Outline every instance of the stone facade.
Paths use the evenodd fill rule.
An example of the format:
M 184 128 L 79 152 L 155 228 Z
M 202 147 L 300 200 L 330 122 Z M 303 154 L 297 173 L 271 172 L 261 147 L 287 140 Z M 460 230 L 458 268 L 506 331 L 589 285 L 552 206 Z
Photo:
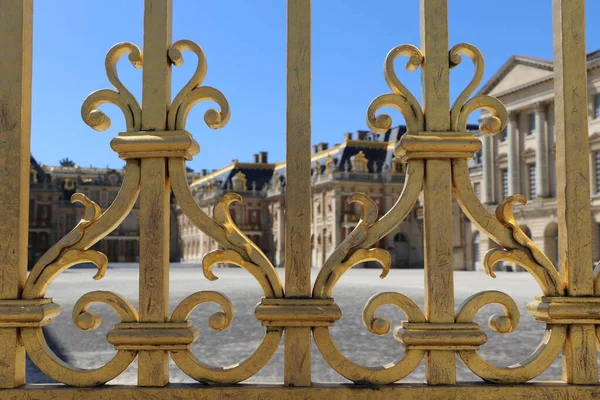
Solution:
M 360 205 L 349 201 L 354 193 L 361 192 L 370 196 L 378 206 L 381 216 L 390 209 L 402 191 L 406 165 L 397 161 L 393 155 L 394 146 L 406 129 L 401 125 L 380 136 L 367 131 L 357 131 L 356 136 L 347 132 L 342 143 L 329 147 L 325 142 L 314 146 L 312 160 L 312 213 L 307 223 L 311 223 L 312 266 L 318 268 L 355 227 L 360 217 Z M 242 231 L 258 245 L 278 268 L 283 266 L 285 242 L 284 232 L 286 163 L 269 164 L 265 152 L 255 155 L 255 163 L 242 163 L 236 160 L 222 169 L 209 173 L 192 183 L 192 190 L 200 207 L 210 215 L 214 204 L 228 191 L 235 191 L 243 196 L 244 202 L 232 205 L 232 216 Z M 419 203 L 404 222 L 375 246 L 391 251 L 394 268 L 423 268 L 421 207 Z M 200 262 L 206 253 L 218 248 L 216 242 L 195 228 L 184 215 L 179 215 L 183 262 Z M 464 218 L 457 210 L 456 222 L 460 227 L 455 236 L 455 268 L 464 269 L 470 266 L 464 240 L 468 233 Z
M 531 239 L 558 265 L 558 233 L 556 203 L 557 192 L 555 162 L 553 63 L 549 61 L 528 57 L 512 56 L 484 86 L 479 94 L 495 95 L 505 104 L 510 115 L 506 131 L 492 137 L 482 137 L 482 150 L 468 163 L 475 192 L 491 212 L 507 195 L 524 194 L 529 204 L 515 208 L 515 216 Z M 359 206 L 347 203 L 354 192 L 365 192 L 377 202 L 382 214 L 390 208 L 402 189 L 405 167 L 393 158 L 392 150 L 395 143 L 404 132 L 405 127 L 396 127 L 382 136 L 359 130 L 355 139 L 348 133 L 343 143 L 328 149 L 326 143 L 315 146 L 313 157 L 312 265 L 318 267 L 355 226 L 360 214 Z M 264 177 L 254 191 L 247 186 L 241 193 L 246 202 L 234 206 L 238 223 L 247 227 L 245 232 L 256 241 L 278 267 L 283 264 L 285 200 L 285 164 L 247 164 L 235 162 L 230 165 L 193 182 L 195 195 L 207 213 L 224 192 L 232 189 L 231 179 L 239 172 L 246 174 L 246 169 L 262 168 Z M 588 54 L 591 189 L 593 248 L 593 260 L 600 260 L 600 51 Z M 396 230 L 377 245 L 391 251 L 395 268 L 423 267 L 421 209 L 418 203 L 416 209 Z M 495 244 L 468 221 L 455 204 L 454 268 L 459 269 L 482 269 L 483 255 Z M 182 237 L 184 261 L 199 261 L 206 252 L 216 248 L 216 244 L 189 224 L 181 215 L 179 222 L 186 232 Z M 248 225 L 249 209 L 259 210 L 260 225 Z M 518 266 L 504 265 L 505 270 L 519 270 Z
M 509 112 L 509 121 L 505 131 L 492 137 L 483 138 L 481 157 L 471 164 L 471 174 L 474 186 L 482 201 L 492 211 L 504 197 L 515 194 L 523 194 L 528 200 L 528 205 L 516 207 L 515 215 L 525 232 L 549 257 L 558 266 L 558 236 L 556 197 L 559 190 L 556 183 L 554 116 L 553 62 L 528 57 L 512 56 L 482 89 L 481 94 L 489 94 L 501 99 Z M 591 202 L 592 207 L 593 259 L 600 259 L 600 70 L 600 51 L 588 54 L 589 129 L 590 134 Z M 482 268 L 481 261 L 486 251 L 495 244 L 473 226 L 470 233 L 469 244 L 473 266 L 476 270 Z M 505 266 L 509 270 L 515 266 Z
M 104 210 L 113 202 L 121 186 L 124 171 L 115 169 L 73 166 L 48 166 L 40 164 L 31 156 L 30 189 L 29 239 L 29 250 L 28 259 L 31 266 L 55 243 L 69 232 L 79 221 L 83 214 L 83 207 L 78 204 L 73 204 L 69 201 L 73 193 L 78 192 L 82 193 L 95 202 Z M 106 254 L 110 262 L 137 262 L 139 252 L 139 229 L 138 220 L 139 204 L 136 203 L 133 210 L 117 228 L 105 238 L 96 244 L 94 248 Z M 172 259 L 179 260 L 178 226 L 173 216 L 171 241 Z M 190 174 L 190 180 L 194 175 Z

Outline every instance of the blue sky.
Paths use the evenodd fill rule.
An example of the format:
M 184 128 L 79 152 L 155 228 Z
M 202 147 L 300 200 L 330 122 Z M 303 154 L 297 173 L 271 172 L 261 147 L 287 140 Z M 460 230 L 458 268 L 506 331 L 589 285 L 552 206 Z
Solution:
M 190 39 L 202 46 L 208 59 L 208 74 L 204 84 L 219 88 L 229 100 L 233 117 L 224 129 L 213 131 L 204 125 L 202 115 L 208 105 L 197 105 L 190 115 L 187 127 L 201 145 L 201 153 L 189 164 L 194 170 L 220 168 L 235 158 L 250 161 L 255 152 L 267 150 L 271 161 L 282 161 L 285 157 L 285 67 L 286 17 L 285 0 L 174 0 L 174 40 Z M 85 97 L 94 90 L 109 87 L 104 70 L 104 55 L 114 43 L 130 41 L 142 46 L 143 0 L 37 0 L 34 9 L 34 52 L 32 134 L 32 154 L 42 163 L 55 166 L 62 157 L 69 157 L 80 165 L 120 167 L 124 164 L 109 147 L 110 139 L 125 128 L 123 118 L 116 106 L 104 106 L 103 110 L 111 117 L 114 125 L 106 132 L 96 132 L 82 122 L 79 110 Z M 383 58 L 392 47 L 404 43 L 419 45 L 419 27 L 418 0 L 313 0 L 313 108 L 312 127 L 313 143 L 324 142 L 334 144 L 343 140 L 343 132 L 366 129 L 365 111 L 372 98 L 388 91 L 382 72 Z M 450 46 L 460 42 L 469 42 L 481 48 L 486 61 L 485 82 L 513 53 L 552 59 L 551 0 L 449 0 Z M 587 51 L 600 49 L 600 23 L 588 23 L 600 16 L 600 0 L 587 0 Z M 141 72 L 123 60 L 119 65 L 120 78 L 141 101 Z M 454 98 L 471 78 L 472 66 L 465 62 L 451 73 L 451 93 Z M 194 55 L 185 54 L 187 63 L 173 70 L 173 88 L 175 92 L 186 83 L 195 66 Z M 400 59 L 397 68 L 409 88 L 419 97 L 419 75 L 405 72 Z M 391 112 L 395 125 L 403 122 L 399 114 Z

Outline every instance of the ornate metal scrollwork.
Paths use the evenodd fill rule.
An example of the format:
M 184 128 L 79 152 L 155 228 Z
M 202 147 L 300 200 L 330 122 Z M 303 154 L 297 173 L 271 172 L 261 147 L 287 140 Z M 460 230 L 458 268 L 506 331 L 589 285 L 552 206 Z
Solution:
M 118 43 L 108 52 L 105 63 L 107 76 L 115 90 L 101 90 L 93 93 L 84 101 L 81 112 L 83 120 L 95 130 L 106 130 L 110 125 L 110 120 L 98 107 L 106 103 L 116 104 L 124 114 L 127 130 L 112 141 L 111 145 L 127 162 L 122 186 L 115 200 L 104 213 L 96 203 L 79 193 L 73 195 L 72 201 L 84 204 L 84 216 L 75 228 L 39 259 L 27 280 L 21 297 L 40 302 L 42 318 L 37 325 L 22 328 L 23 343 L 35 364 L 52 379 L 74 386 L 88 386 L 102 384 L 120 375 L 134 360 L 139 350 L 158 349 L 172 350 L 174 359 L 199 380 L 220 381 L 237 381 L 245 379 L 262 367 L 271 356 L 281 337 L 281 329 L 269 329 L 257 354 L 237 368 L 226 368 L 223 372 L 198 362 L 188 349 L 198 335 L 187 319 L 192 310 L 202 303 L 209 301 L 219 303 L 224 311 L 213 315 L 209 321 L 211 327 L 218 330 L 227 329 L 233 318 L 233 308 L 226 296 L 213 292 L 202 292 L 191 295 L 176 308 L 169 322 L 156 325 L 141 322 L 136 310 L 127 300 L 115 293 L 102 291 L 88 293 L 81 297 L 73 309 L 73 320 L 76 326 L 85 330 L 97 329 L 101 322 L 101 317 L 87 310 L 92 303 L 105 303 L 114 309 L 122 322 L 108 334 L 108 340 L 115 345 L 117 352 L 113 359 L 98 369 L 82 370 L 70 366 L 58 358 L 47 345 L 41 327 L 60 312 L 60 308 L 44 296 L 50 284 L 64 270 L 76 264 L 90 262 L 99 267 L 94 279 L 101 279 L 106 272 L 108 261 L 105 255 L 89 248 L 118 226 L 132 209 L 138 197 L 140 189 L 140 158 L 155 155 L 169 158 L 173 190 L 184 201 L 189 200 L 184 161 L 198 152 L 197 144 L 184 129 L 188 113 L 195 103 L 206 100 L 214 100 L 222 110 L 209 109 L 205 115 L 205 123 L 214 130 L 225 125 L 230 117 L 229 106 L 224 96 L 214 88 L 200 86 L 206 74 L 206 61 L 201 48 L 191 41 L 184 40 L 174 43 L 169 51 L 169 59 L 177 66 L 183 62 L 181 51 L 192 50 L 198 57 L 198 65 L 194 75 L 175 98 L 168 112 L 168 129 L 173 132 L 141 132 L 141 108 L 135 98 L 121 82 L 116 71 L 116 63 L 126 54 L 135 68 L 142 68 L 142 53 L 138 47 L 130 43 Z M 210 231 L 219 230 L 221 242 L 230 252 L 210 254 L 206 259 L 205 270 L 207 277 L 216 278 L 210 273 L 211 261 L 237 262 L 251 271 L 265 289 L 265 296 L 282 296 L 281 283 L 264 255 L 233 224 L 228 214 L 229 202 L 241 200 L 231 193 L 218 204 L 214 221 L 206 216 L 201 216 L 201 226 Z M 265 281 L 262 277 L 262 272 L 269 276 Z M 160 331 L 160 337 L 152 334 Z
M 214 265 L 221 263 L 235 264 L 247 270 L 259 283 L 266 298 L 283 298 L 283 286 L 276 271 L 266 256 L 235 224 L 230 214 L 229 207 L 231 203 L 243 200 L 237 193 L 228 193 L 214 206 L 214 218 L 209 217 L 196 204 L 187 181 L 185 167 L 185 158 L 169 157 L 168 165 L 171 187 L 181 211 L 196 227 L 216 241 L 223 248 L 206 254 L 202 263 L 205 276 L 210 280 L 218 279 L 212 272 Z M 209 109 L 203 117 L 209 127 L 215 129 L 223 127 L 230 118 L 229 104 L 221 92 L 211 87 L 201 86 L 207 71 L 206 59 L 201 48 L 191 41 L 181 40 L 172 45 L 168 54 L 172 63 L 177 66 L 183 63 L 182 51 L 192 51 L 198 58 L 198 64 L 192 77 L 174 99 L 168 113 L 168 127 L 172 130 L 184 130 L 190 109 L 198 102 L 208 100 L 213 101 L 219 105 L 221 110 Z M 204 363 L 197 359 L 189 349 L 171 351 L 173 359 L 181 370 L 197 381 L 221 383 L 235 383 L 247 379 L 264 367 L 278 347 L 283 330 L 276 327 L 267 329 L 262 342 L 254 353 L 244 361 L 233 366 L 215 367 Z M 223 312 L 212 315 L 208 324 L 214 329 L 219 330 L 228 329 L 233 319 L 233 306 L 228 298 L 216 292 L 199 292 L 190 296 L 178 306 L 171 317 L 171 322 L 185 322 L 194 308 L 205 302 L 215 302 L 223 308 Z
M 362 217 L 354 229 L 329 257 L 319 272 L 313 288 L 313 298 L 331 298 L 334 287 L 341 276 L 353 266 L 369 261 L 374 261 L 382 265 L 383 271 L 380 277 L 385 278 L 391 266 L 391 258 L 387 250 L 371 247 L 397 227 L 408 215 L 413 208 L 421 191 L 424 178 L 424 161 L 415 159 L 408 162 L 406 180 L 401 194 L 394 205 L 386 214 L 379 218 L 377 205 L 366 194 L 358 193 L 353 196 L 350 201 L 359 203 L 362 208 Z M 421 107 L 415 98 L 400 81 L 394 70 L 394 60 L 400 56 L 408 56 L 409 60 L 406 67 L 409 71 L 415 71 L 423 61 L 423 55 L 418 48 L 410 45 L 400 45 L 389 51 L 384 64 L 384 75 L 392 93 L 377 97 L 370 105 L 367 112 L 367 123 L 374 132 L 384 132 L 392 126 L 391 118 L 388 114 L 375 115 L 380 108 L 391 106 L 401 111 L 406 120 L 408 132 L 416 132 L 424 130 L 424 116 Z M 407 350 L 403 358 L 385 366 L 372 368 L 358 365 L 344 356 L 335 344 L 328 327 L 315 327 L 313 331 L 315 341 L 322 355 L 329 365 L 344 377 L 357 383 L 384 384 L 395 382 L 410 374 L 420 363 L 425 353 L 423 350 Z M 363 321 L 368 330 L 377 335 L 385 335 L 389 330 L 389 321 L 375 316 L 376 311 L 383 305 L 394 305 L 404 312 L 410 322 L 425 322 L 425 317 L 417 305 L 409 298 L 399 293 L 380 293 L 369 300 L 363 312 Z
M 388 54 L 384 67 L 386 80 L 393 93 L 377 97 L 368 108 L 367 121 L 374 131 L 384 132 L 392 126 L 389 115 L 375 116 L 378 109 L 388 106 L 398 108 L 406 119 L 407 131 L 396 148 L 395 155 L 408 162 L 409 171 L 402 194 L 389 212 L 377 221 L 377 207 L 365 194 L 356 194 L 351 200 L 361 204 L 363 211 L 361 220 L 356 227 L 325 263 L 316 280 L 313 292 L 314 298 L 329 298 L 338 279 L 349 267 L 367 261 L 378 261 L 383 267 L 382 279 L 390 268 L 390 257 L 385 250 L 368 248 L 399 226 L 414 205 L 423 185 L 424 158 L 452 158 L 452 178 L 457 200 L 468 218 L 503 248 L 490 250 L 483 262 L 489 275 L 494 278 L 492 267 L 499 261 L 518 262 L 534 276 L 546 296 L 564 296 L 564 288 L 556 269 L 550 261 L 520 229 L 514 218 L 512 207 L 515 202 L 525 202 L 522 196 L 509 197 L 498 206 L 495 216 L 491 215 L 478 199 L 473 191 L 466 162 L 480 146 L 479 140 L 467 131 L 467 120 L 475 109 L 486 109 L 492 114 L 480 123 L 480 134 L 492 135 L 503 130 L 507 123 L 507 113 L 501 102 L 490 96 L 476 96 L 469 99 L 483 78 L 483 56 L 475 46 L 461 42 L 449 51 L 450 68 L 457 66 L 465 55 L 474 63 L 474 76 L 450 109 L 451 133 L 424 132 L 426 116 L 416 100 L 399 80 L 393 69 L 393 60 L 400 55 L 410 57 L 406 68 L 413 72 L 427 58 L 414 46 L 404 45 L 396 47 Z M 371 333 L 384 336 L 391 330 L 389 321 L 374 316 L 376 311 L 383 304 L 393 304 L 405 312 L 407 319 L 394 335 L 407 348 L 403 359 L 385 367 L 368 368 L 357 365 L 346 358 L 335 345 L 327 327 L 314 327 L 315 341 L 328 364 L 346 378 L 358 383 L 384 384 L 397 381 L 408 375 L 417 367 L 427 350 L 456 351 L 468 368 L 484 380 L 504 383 L 523 382 L 533 378 L 545 370 L 561 351 L 566 335 L 566 327 L 548 324 L 546 334 L 539 348 L 524 362 L 508 368 L 497 367 L 484 361 L 477 352 L 478 347 L 488 340 L 473 320 L 478 311 L 487 304 L 498 303 L 505 309 L 505 315 L 492 316 L 489 327 L 500 333 L 509 333 L 516 328 L 521 314 L 513 300 L 503 292 L 489 291 L 477 294 L 466 300 L 456 315 L 454 324 L 430 324 L 416 304 L 400 293 L 379 293 L 368 302 L 363 313 L 363 321 Z
M 173 101 L 169 110 L 168 117 L 168 130 L 181 130 L 185 129 L 188 114 L 194 105 L 202 101 L 210 100 L 216 103 L 221 107 L 221 111 L 212 108 L 206 111 L 204 115 L 204 121 L 211 129 L 218 129 L 226 125 L 229 120 L 230 116 L 229 104 L 223 94 L 217 89 L 207 86 L 201 86 L 202 83 L 207 73 L 207 62 L 202 48 L 195 43 L 189 40 L 181 40 L 172 44 L 169 50 L 168 55 L 170 60 L 174 65 L 179 66 L 183 64 L 183 51 L 192 51 L 198 57 L 196 70 L 187 84 L 182 88 Z
M 88 249 L 119 225 L 133 207 L 139 191 L 139 164 L 134 161 L 129 161 L 122 187 L 111 206 L 103 213 L 98 205 L 79 193 L 73 195 L 72 201 L 82 203 L 85 208 L 84 216 L 74 229 L 44 254 L 35 265 L 27 279 L 22 295 L 23 299 L 43 299 L 51 283 L 58 275 L 71 266 L 89 261 L 99 267 L 94 279 L 100 279 L 104 276 L 108 263 L 106 256 L 100 252 Z M 57 381 L 74 386 L 89 386 L 102 384 L 119 376 L 135 360 L 136 352 L 128 351 L 119 351 L 108 363 L 97 369 L 83 370 L 70 366 L 59 358 L 48 346 L 41 327 L 22 328 L 23 343 L 33 362 L 46 374 Z M 117 294 L 109 292 L 93 292 L 85 295 L 76 303 L 73 312 L 73 321 L 79 328 L 87 330 L 98 328 L 101 321 L 100 317 L 87 311 L 87 307 L 93 302 L 101 302 L 111 306 L 123 322 L 137 321 L 137 313 L 131 304 Z
M 108 265 L 107 256 L 90 248 L 118 226 L 130 212 L 137 200 L 140 188 L 140 171 L 139 160 L 132 159 L 127 161 L 123 183 L 115 199 L 108 209 L 103 212 L 98 205 L 81 193 L 73 194 L 71 201 L 81 203 L 84 207 L 84 213 L 80 222 L 63 238 L 52 247 L 37 261 L 27 279 L 22 294 L 22 299 L 43 299 L 50 285 L 56 277 L 71 266 L 86 262 L 93 263 L 99 269 L 93 279 L 99 280 L 105 275 Z M 82 370 L 69 365 L 56 356 L 47 344 L 41 327 L 27 327 L 22 329 L 23 342 L 33 362 L 50 377 L 60 382 L 75 386 L 89 386 L 102 384 L 118 376 L 132 363 L 136 356 L 136 351 L 119 350 L 111 360 L 99 369 Z M 142 53 L 138 47 L 130 43 L 119 43 L 109 50 L 105 61 L 107 77 L 116 90 L 102 90 L 92 93 L 84 102 L 82 108 L 82 117 L 87 124 L 96 130 L 106 130 L 110 125 L 110 119 L 101 111 L 96 108 L 103 104 L 112 103 L 118 106 L 124 114 L 128 131 L 139 130 L 141 122 L 141 109 L 136 99 L 121 82 L 116 71 L 117 61 L 123 56 L 129 54 L 129 61 L 137 68 L 142 68 Z M 88 293 L 81 297 L 73 309 L 73 320 L 76 326 L 85 330 L 97 329 L 102 318 L 86 310 L 90 304 L 98 302 L 105 303 L 114 309 L 122 322 L 134 322 L 139 319 L 134 307 L 127 300 L 115 293 L 102 291 Z
M 526 203 L 525 197 L 518 195 L 509 197 L 497 206 L 495 216 L 491 215 L 476 196 L 470 180 L 466 159 L 458 158 L 452 160 L 452 177 L 455 196 L 465 215 L 483 232 L 502 247 L 502 249 L 490 249 L 482 262 L 488 275 L 494 278 L 493 266 L 500 261 L 514 262 L 520 265 L 532 274 L 545 295 L 565 295 L 563 285 L 556 269 L 545 254 L 525 235 L 516 222 L 512 209 L 515 202 Z M 566 326 L 547 325 L 546 334 L 537 350 L 524 361 L 506 368 L 495 366 L 483 360 L 476 351 L 458 351 L 459 355 L 467 367 L 478 376 L 487 381 L 503 383 L 525 382 L 541 374 L 556 358 L 560 352 L 566 336 Z M 460 54 L 470 57 L 475 66 L 475 73 L 471 82 L 458 98 L 451 110 L 451 117 L 453 128 L 458 131 L 466 130 L 466 120 L 475 109 L 484 108 L 492 114 L 480 123 L 480 132 L 484 135 L 493 135 L 503 130 L 507 122 L 507 113 L 502 103 L 492 96 L 477 96 L 466 100 L 480 83 L 483 72 L 483 57 L 477 48 L 468 44 L 459 44 L 450 51 L 450 67 L 460 64 Z M 494 316 L 490 321 L 490 327 L 500 333 L 510 333 L 519 322 L 519 312 L 513 300 L 507 295 L 500 292 L 492 291 L 479 293 L 466 300 L 456 317 L 456 322 L 472 321 L 477 311 L 487 304 L 496 303 L 502 305 L 506 313 L 506 316 Z
M 394 69 L 394 60 L 402 55 L 409 58 L 406 68 L 412 72 L 424 64 L 426 56 L 418 48 L 408 45 L 397 46 L 386 56 L 383 74 L 392 92 L 377 97 L 367 109 L 367 122 L 374 132 L 385 132 L 393 125 L 390 115 L 377 114 L 382 107 L 394 107 L 404 115 L 408 130 L 396 146 L 394 155 L 409 165 L 402 193 L 390 210 L 380 218 L 377 204 L 364 193 L 356 193 L 350 201 L 361 205 L 362 215 L 357 225 L 325 262 L 316 278 L 311 298 L 286 298 L 279 275 L 265 254 L 238 227 L 231 216 L 230 205 L 243 199 L 237 193 L 226 193 L 216 204 L 211 218 L 196 203 L 187 180 L 185 163 L 200 151 L 190 132 L 185 131 L 188 113 L 200 101 L 214 101 L 220 108 L 207 110 L 203 120 L 212 129 L 222 128 L 230 119 L 230 110 L 226 97 L 215 88 L 202 85 L 207 72 L 207 62 L 201 47 L 187 39 L 173 43 L 168 52 L 169 61 L 176 66 L 183 64 L 183 52 L 190 51 L 198 56 L 195 72 L 169 106 L 165 131 L 141 131 L 142 110 L 135 98 L 120 81 L 115 67 L 119 59 L 127 54 L 134 67 L 141 68 L 143 60 L 141 49 L 130 43 L 118 43 L 106 54 L 106 74 L 114 89 L 94 92 L 84 102 L 81 110 L 84 121 L 95 130 L 106 130 L 111 120 L 97 108 L 106 103 L 118 105 L 125 117 L 127 131 L 114 138 L 111 145 L 127 163 L 122 187 L 111 206 L 103 212 L 99 206 L 82 194 L 74 194 L 71 201 L 83 204 L 85 213 L 77 226 L 40 258 L 31 272 L 17 303 L 0 302 L 1 312 L 11 313 L 18 307 L 33 307 L 37 317 L 25 321 L 16 313 L 14 319 L 6 319 L 3 326 L 19 327 L 28 353 L 35 364 L 52 379 L 74 386 L 99 385 L 117 377 L 133 362 L 140 351 L 167 351 L 181 370 L 198 382 L 228 384 L 246 380 L 262 369 L 273 356 L 280 343 L 284 329 L 291 327 L 311 327 L 315 341 L 324 359 L 334 370 L 355 383 L 388 384 L 402 379 L 414 371 L 429 352 L 456 352 L 470 370 L 486 381 L 502 383 L 525 382 L 542 373 L 556 358 L 565 343 L 568 324 L 579 323 L 597 324 L 600 301 L 567 297 L 564 285 L 553 263 L 524 233 L 515 219 L 513 209 L 515 202 L 525 203 L 524 196 L 510 196 L 498 206 L 493 216 L 477 198 L 470 181 L 467 161 L 481 146 L 479 138 L 467 130 L 467 121 L 474 110 L 485 109 L 492 114 L 480 123 L 481 135 L 494 135 L 507 125 L 507 113 L 501 102 L 492 96 L 472 96 L 483 77 L 483 56 L 475 46 L 464 43 L 453 46 L 448 55 L 449 68 L 457 67 L 465 55 L 474 63 L 474 76 L 449 110 L 450 128 L 448 132 L 426 132 L 427 116 L 413 94 L 401 82 Z M 210 280 L 218 279 L 213 270 L 217 264 L 234 264 L 248 271 L 261 287 L 264 297 L 254 310 L 265 329 L 263 340 L 252 355 L 240 363 L 230 366 L 218 367 L 201 362 L 190 349 L 200 332 L 189 321 L 190 314 L 202 304 L 212 301 L 223 309 L 209 316 L 209 327 L 218 331 L 230 328 L 234 318 L 234 304 L 223 294 L 211 290 L 192 293 L 178 305 L 168 319 L 152 322 L 143 319 L 131 303 L 116 293 L 101 290 L 84 294 L 73 307 L 72 316 L 75 325 L 85 331 L 100 327 L 101 317 L 88 310 L 92 303 L 104 303 L 115 311 L 121 321 L 106 337 L 118 352 L 109 362 L 97 369 L 79 370 L 60 360 L 48 346 L 41 327 L 60 313 L 60 307 L 44 296 L 50 285 L 59 274 L 77 263 L 92 262 L 99 269 L 93 279 L 101 279 L 107 271 L 108 261 L 105 255 L 90 248 L 120 224 L 133 207 L 138 197 L 141 183 L 140 158 L 167 158 L 169 183 L 182 212 L 195 226 L 218 243 L 221 248 L 205 255 L 202 261 L 204 276 Z M 494 331 L 505 334 L 513 331 L 519 323 L 520 313 L 515 301 L 505 293 L 494 291 L 478 292 L 465 301 L 451 322 L 435 322 L 411 299 L 402 293 L 388 292 L 376 294 L 365 305 L 362 315 L 364 326 L 373 334 L 383 336 L 390 332 L 392 323 L 376 314 L 383 305 L 393 305 L 405 314 L 406 319 L 394 332 L 394 336 L 407 350 L 402 358 L 384 366 L 366 367 L 350 361 L 335 344 L 330 329 L 342 315 L 333 298 L 333 290 L 344 273 L 354 266 L 371 261 L 382 265 L 381 279 L 386 277 L 393 263 L 387 250 L 372 247 L 399 226 L 410 213 L 423 189 L 426 159 L 451 159 L 452 186 L 458 202 L 466 216 L 502 248 L 488 251 L 483 261 L 487 274 L 494 278 L 493 266 L 499 262 L 514 262 L 526 269 L 536 280 L 544 295 L 529 305 L 529 312 L 546 326 L 546 333 L 539 347 L 529 358 L 514 366 L 501 367 L 485 362 L 478 353 L 479 347 L 487 341 L 487 336 L 474 320 L 477 313 L 488 304 L 501 305 L 505 314 L 491 316 L 488 324 Z
M 478 129 L 482 135 L 492 135 L 502 131 L 506 125 L 508 119 L 506 110 L 502 103 L 497 99 L 491 96 L 483 95 L 479 95 L 469 99 L 481 82 L 483 78 L 484 70 L 484 59 L 482 54 L 478 48 L 471 44 L 465 43 L 459 43 L 452 48 L 449 53 L 450 63 L 450 67 L 454 68 L 462 62 L 462 55 L 466 56 L 474 63 L 474 76 L 467 86 L 456 99 L 450 110 L 451 124 L 453 130 L 459 132 L 467 132 L 467 120 L 476 109 L 484 109 L 491 112 L 492 115 L 482 120 Z
M 231 263 L 246 269 L 259 283 L 266 298 L 283 298 L 283 286 L 275 269 L 259 248 L 238 229 L 231 217 L 228 206 L 234 201 L 240 201 L 241 197 L 235 193 L 227 193 L 214 207 L 214 220 L 207 216 L 195 202 L 185 177 L 185 167 L 182 160 L 173 159 L 169 161 L 169 169 L 172 179 L 172 189 L 183 212 L 198 228 L 218 242 L 224 248 L 209 253 L 205 256 L 202 263 L 205 276 L 210 280 L 218 279 L 212 272 L 213 266 L 219 263 Z M 234 366 L 214 367 L 206 364 L 197 359 L 190 350 L 173 351 L 172 356 L 177 365 L 187 374 L 196 380 L 203 382 L 234 383 L 247 379 L 262 369 L 271 358 L 279 345 L 283 330 L 279 327 L 268 327 L 263 340 L 256 351 L 244 361 Z M 211 316 L 211 328 L 220 330 L 228 328 L 233 318 L 233 306 L 227 298 L 219 294 L 205 295 L 204 291 L 194 295 L 203 301 L 192 302 L 194 308 L 205 301 L 213 301 L 222 306 L 224 313 Z M 187 307 L 189 311 L 186 316 L 192 311 Z M 181 303 L 176 310 L 180 309 Z
M 116 90 L 104 89 L 94 92 L 87 97 L 82 106 L 81 112 L 82 118 L 86 124 L 98 131 L 103 131 L 109 128 L 111 123 L 110 119 L 105 113 L 97 108 L 103 104 L 110 103 L 119 107 L 123 113 L 126 123 L 127 131 L 133 132 L 141 130 L 141 108 L 135 97 L 131 93 L 123 84 L 118 76 L 117 69 L 117 63 L 120 58 L 128 54 L 129 61 L 136 68 L 142 68 L 143 64 L 143 55 L 141 50 L 135 44 L 127 42 L 117 44 L 110 49 L 106 56 L 105 63 L 106 73 L 110 82 Z
M 417 47 L 405 44 L 396 47 L 390 51 L 386 57 L 384 65 L 384 74 L 386 81 L 392 92 L 392 93 L 382 95 L 373 100 L 367 111 L 367 124 L 374 132 L 385 133 L 392 125 L 392 120 L 390 116 L 386 114 L 376 115 L 377 111 L 384 107 L 393 107 L 402 113 L 405 119 L 408 130 L 414 132 L 422 131 L 424 128 L 424 116 L 422 108 L 412 93 L 405 87 L 397 76 L 394 67 L 394 62 L 396 58 L 403 56 L 410 57 L 405 67 L 409 71 L 414 73 L 423 62 L 424 58 L 422 53 Z

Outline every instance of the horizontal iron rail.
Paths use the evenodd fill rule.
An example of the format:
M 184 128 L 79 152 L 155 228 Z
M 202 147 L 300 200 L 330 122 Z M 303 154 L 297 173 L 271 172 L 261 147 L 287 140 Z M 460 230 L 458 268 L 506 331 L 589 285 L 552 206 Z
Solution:
M 205 400 L 219 398 L 253 400 L 278 400 L 283 398 L 287 400 L 316 399 L 375 400 L 398 398 L 409 398 L 413 400 L 477 398 L 481 396 L 487 400 L 502 400 L 516 398 L 550 398 L 557 400 L 597 398 L 600 394 L 600 387 L 591 385 L 572 385 L 556 382 L 545 382 L 516 385 L 492 385 L 481 383 L 463 383 L 451 386 L 436 386 L 417 383 L 398 384 L 375 387 L 338 384 L 323 384 L 313 383 L 313 387 L 287 387 L 271 384 L 249 385 L 244 384 L 228 387 L 191 384 L 171 384 L 165 387 L 107 386 L 95 388 L 73 388 L 54 385 L 30 385 L 15 389 L 10 389 L 0 392 L 0 399 L 33 400 L 43 398 L 51 398 L 57 400 L 73 400 L 85 397 L 88 400 L 101 400 L 121 398 L 141 399 L 150 398 L 154 399 Z

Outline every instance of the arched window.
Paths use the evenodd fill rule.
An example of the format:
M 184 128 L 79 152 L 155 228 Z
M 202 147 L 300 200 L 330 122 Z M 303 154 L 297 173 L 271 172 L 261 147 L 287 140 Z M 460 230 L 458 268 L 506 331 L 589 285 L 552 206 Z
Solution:
M 407 239 L 405 235 L 401 233 L 397 233 L 394 238 L 394 242 L 407 242 Z

